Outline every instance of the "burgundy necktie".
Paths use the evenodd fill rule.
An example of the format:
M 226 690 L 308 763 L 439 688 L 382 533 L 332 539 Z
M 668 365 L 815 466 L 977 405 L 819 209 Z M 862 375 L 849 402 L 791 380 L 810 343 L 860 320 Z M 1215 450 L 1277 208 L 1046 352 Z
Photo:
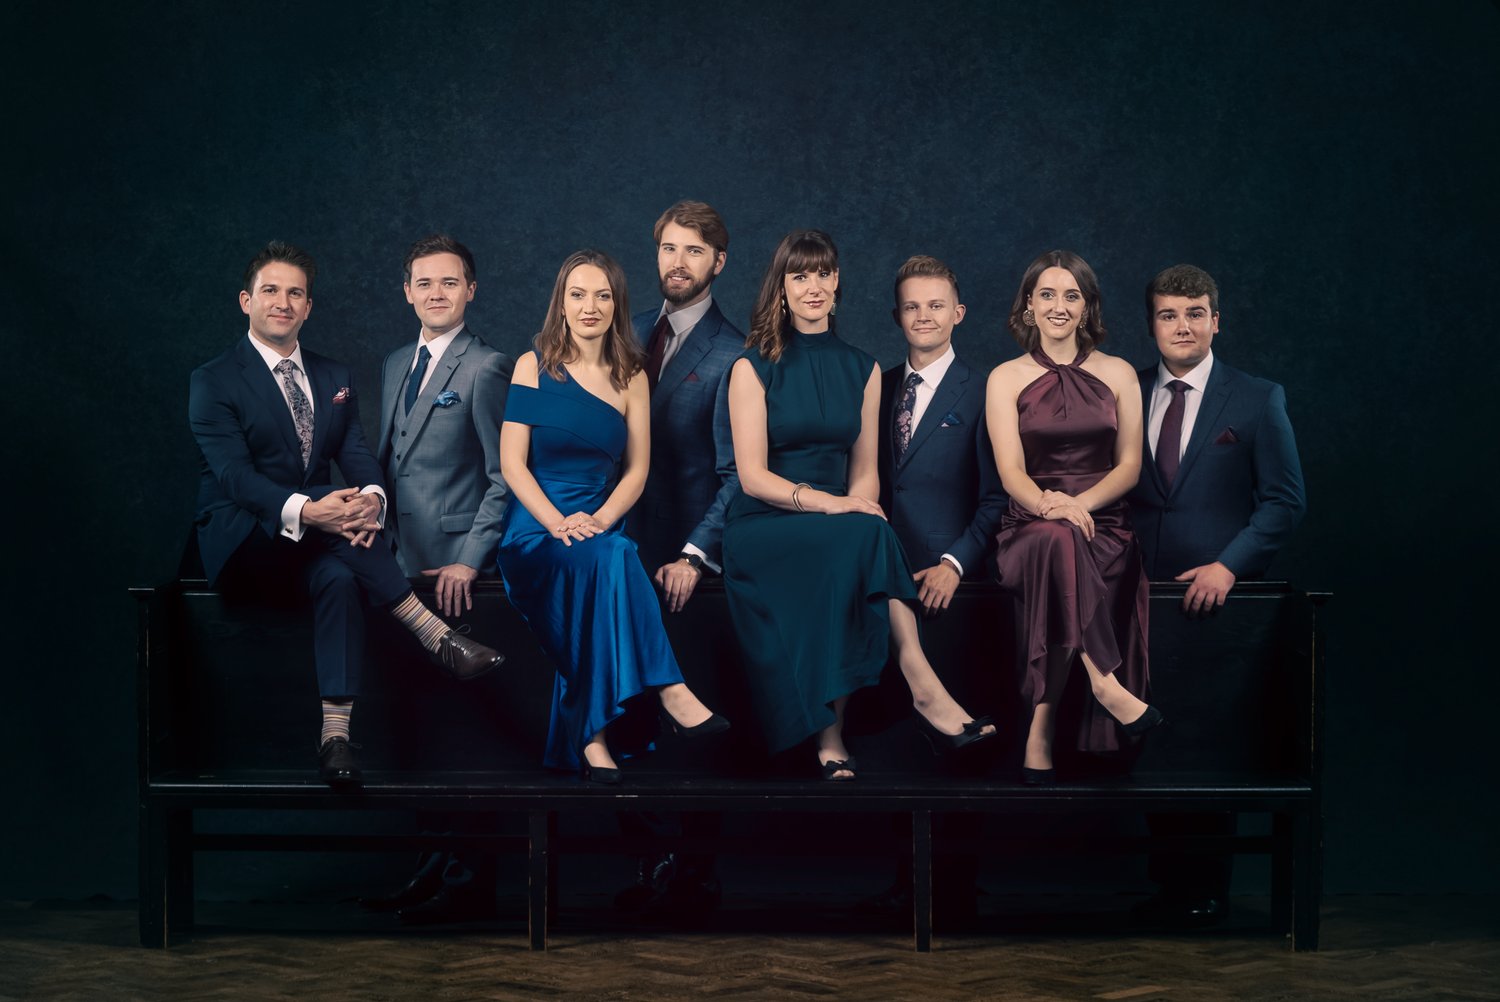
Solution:
M 645 365 L 649 387 L 653 392 L 659 379 L 667 341 L 673 334 L 668 315 L 663 313 L 654 328 L 648 343 L 647 354 Z
M 1185 381 L 1173 379 L 1165 387 L 1173 394 L 1165 412 L 1159 435 L 1155 454 L 1157 466 L 1165 487 L 1170 488 L 1178 470 L 1181 456 L 1181 437 L 1185 406 L 1185 395 L 1190 386 Z

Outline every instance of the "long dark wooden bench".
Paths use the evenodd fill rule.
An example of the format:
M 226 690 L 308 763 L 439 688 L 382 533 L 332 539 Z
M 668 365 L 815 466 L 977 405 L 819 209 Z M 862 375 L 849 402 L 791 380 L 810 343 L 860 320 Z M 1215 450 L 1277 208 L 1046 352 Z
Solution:
M 480 582 L 468 621 L 477 636 L 508 653 L 504 669 L 464 686 L 440 675 L 396 626 L 372 616 L 370 693 L 355 708 L 355 738 L 367 741 L 363 790 L 332 792 L 314 774 L 317 701 L 307 617 L 294 607 L 235 605 L 197 580 L 132 590 L 139 603 L 139 721 L 140 935 L 143 946 L 166 946 L 187 936 L 193 925 L 193 854 L 210 850 L 403 850 L 443 844 L 526 853 L 529 867 L 528 922 L 531 947 L 545 948 L 559 850 L 598 850 L 602 840 L 558 838 L 557 818 L 570 812 L 673 811 L 899 814 L 911 818 L 915 946 L 931 949 L 934 814 L 1237 812 L 1270 816 L 1269 835 L 1113 839 L 1105 852 L 1143 852 L 1153 849 L 1270 854 L 1273 926 L 1298 950 L 1317 949 L 1322 856 L 1321 793 L 1322 644 L 1317 612 L 1326 597 L 1271 583 L 1242 583 L 1221 612 L 1206 621 L 1189 620 L 1180 613 L 1181 585 L 1153 585 L 1151 631 L 1153 699 L 1172 720 L 1132 759 L 1058 758 L 1065 783 L 1041 790 L 1016 783 L 1021 716 L 1013 680 L 1014 649 L 1009 600 L 991 585 L 964 584 L 946 615 L 923 628 L 929 654 L 951 690 L 975 713 L 994 713 L 1006 738 L 958 768 L 935 761 L 904 713 L 899 679 L 859 694 L 850 709 L 849 741 L 862 766 L 857 783 L 831 784 L 770 767 L 756 741 L 722 589 L 707 581 L 685 612 L 667 621 L 686 679 L 706 701 L 738 723 L 727 739 L 700 753 L 663 740 L 659 751 L 628 763 L 625 784 L 606 788 L 540 768 L 554 673 L 496 582 Z M 379 812 L 413 822 L 361 834 L 266 831 L 262 811 Z M 420 835 L 416 812 L 457 816 L 524 815 L 526 835 Z M 891 851 L 890 824 L 871 823 L 868 852 Z M 727 836 L 717 847 L 730 852 L 772 848 Z M 1091 839 L 1060 847 L 1054 840 L 1047 850 L 1102 851 Z M 217 811 L 212 832 L 195 827 L 195 812 Z M 974 849 L 939 837 L 941 851 Z M 610 839 L 621 852 L 640 848 L 629 839 Z M 240 830 L 226 830 L 222 817 L 246 819 Z

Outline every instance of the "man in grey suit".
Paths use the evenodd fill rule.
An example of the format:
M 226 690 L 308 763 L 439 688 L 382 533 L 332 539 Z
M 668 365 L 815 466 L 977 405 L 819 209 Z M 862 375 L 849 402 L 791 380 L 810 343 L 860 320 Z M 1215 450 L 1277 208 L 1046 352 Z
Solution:
M 683 200 L 666 209 L 653 228 L 663 305 L 633 316 L 634 331 L 647 349 L 646 371 L 651 388 L 651 459 L 647 485 L 626 521 L 626 531 L 636 540 L 643 564 L 661 588 L 669 612 L 681 612 L 705 574 L 721 572 L 722 538 L 725 508 L 737 487 L 728 404 L 729 369 L 744 349 L 744 334 L 725 318 L 712 296 L 712 284 L 727 262 L 728 231 L 721 217 L 709 204 Z M 721 895 L 712 856 L 659 852 L 639 859 L 636 884 L 618 893 L 615 903 L 628 910 L 654 909 L 682 915 L 715 908 Z M 670 837 L 677 825 L 644 814 L 620 815 L 622 830 Z M 688 834 L 710 836 L 721 830 L 716 816 L 685 814 L 681 825 Z
M 421 324 L 419 338 L 392 351 L 384 361 L 378 459 L 392 493 L 390 527 L 398 561 L 408 577 L 434 577 L 437 603 L 445 615 L 455 616 L 472 607 L 471 584 L 482 573 L 493 574 L 507 489 L 500 472 L 498 440 L 513 366 L 512 359 L 488 345 L 468 327 L 464 314 L 476 291 L 474 258 L 468 248 L 450 237 L 435 234 L 416 241 L 406 254 L 404 291 Z
M 1307 508 L 1300 460 L 1282 386 L 1235 370 L 1214 356 L 1212 346 L 1220 324 L 1219 291 L 1211 275 L 1191 265 L 1178 265 L 1159 272 L 1146 289 L 1147 316 L 1161 359 L 1138 372 L 1146 418 L 1143 470 L 1129 498 L 1146 573 L 1151 580 L 1187 582 L 1182 610 L 1191 617 L 1210 614 L 1222 606 L 1237 581 L 1264 576 L 1273 558 L 1288 540 Z M 1138 907 L 1137 914 L 1149 922 L 1176 927 L 1209 926 L 1228 915 L 1232 856 L 1159 853 L 1152 857 L 1149 870 L 1162 891 Z M 1154 834 L 1186 836 L 1235 834 L 1233 814 L 1167 815 L 1148 816 Z
M 447 615 L 458 616 L 472 607 L 471 584 L 481 575 L 494 574 L 501 517 L 509 496 L 499 466 L 499 434 L 513 368 L 513 359 L 489 346 L 467 326 L 466 311 L 476 292 L 474 257 L 467 247 L 446 235 L 430 235 L 413 243 L 404 260 L 404 292 L 420 323 L 419 337 L 392 351 L 384 361 L 378 459 L 391 492 L 389 529 L 401 568 L 408 577 L 434 577 L 436 602 Z M 366 902 L 374 909 L 396 909 L 404 924 L 426 924 L 488 918 L 494 914 L 495 862 L 481 853 L 465 857 L 443 852 L 427 855 L 408 884 L 393 897 Z M 431 827 L 445 827 L 445 821 L 433 819 Z

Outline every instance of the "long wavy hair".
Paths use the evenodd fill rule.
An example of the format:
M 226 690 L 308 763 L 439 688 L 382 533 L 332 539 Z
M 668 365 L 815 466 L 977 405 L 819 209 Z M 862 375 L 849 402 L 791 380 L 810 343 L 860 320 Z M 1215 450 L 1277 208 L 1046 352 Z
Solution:
M 614 304 L 613 320 L 603 336 L 602 357 L 609 366 L 611 385 L 622 392 L 631 379 L 644 365 L 644 354 L 633 332 L 625 276 L 619 265 L 604 252 L 585 248 L 570 255 L 562 264 L 557 275 L 543 326 L 533 342 L 538 355 L 539 367 L 555 379 L 562 380 L 564 364 L 578 359 L 578 351 L 567 325 L 564 306 L 568 278 L 578 266 L 595 265 L 605 273 Z
M 838 271 L 838 251 L 831 237 L 820 230 L 796 230 L 786 235 L 777 246 L 764 277 L 752 311 L 746 346 L 757 349 L 762 357 L 772 362 L 779 361 L 787 342 L 787 329 L 791 321 L 784 294 L 784 279 L 787 274 L 821 270 Z M 835 308 L 842 297 L 841 287 L 834 292 Z M 829 316 L 830 331 L 834 330 L 835 317 Z
M 1076 281 L 1085 301 L 1085 316 L 1076 331 L 1080 352 L 1089 352 L 1107 338 L 1107 332 L 1102 315 L 1102 298 L 1096 276 L 1091 267 L 1078 254 L 1065 250 L 1053 250 L 1040 255 L 1026 269 L 1008 319 L 1008 326 L 1015 339 L 1026 352 L 1032 352 L 1040 342 L 1040 333 L 1036 324 L 1026 325 L 1023 315 L 1028 308 L 1027 302 L 1044 271 L 1052 267 L 1059 267 L 1068 271 Z

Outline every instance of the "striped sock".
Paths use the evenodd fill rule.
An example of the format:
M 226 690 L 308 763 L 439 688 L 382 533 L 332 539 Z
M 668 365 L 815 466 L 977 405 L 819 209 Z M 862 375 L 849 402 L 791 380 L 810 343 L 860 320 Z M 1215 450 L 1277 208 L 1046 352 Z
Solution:
M 353 699 L 332 700 L 322 699 L 322 727 L 319 744 L 320 748 L 333 738 L 343 738 L 348 741 L 350 733 L 350 722 Z
M 436 652 L 439 647 L 439 642 L 449 631 L 449 626 L 424 606 L 413 591 L 392 608 L 392 614 L 412 632 L 419 644 L 430 652 Z

